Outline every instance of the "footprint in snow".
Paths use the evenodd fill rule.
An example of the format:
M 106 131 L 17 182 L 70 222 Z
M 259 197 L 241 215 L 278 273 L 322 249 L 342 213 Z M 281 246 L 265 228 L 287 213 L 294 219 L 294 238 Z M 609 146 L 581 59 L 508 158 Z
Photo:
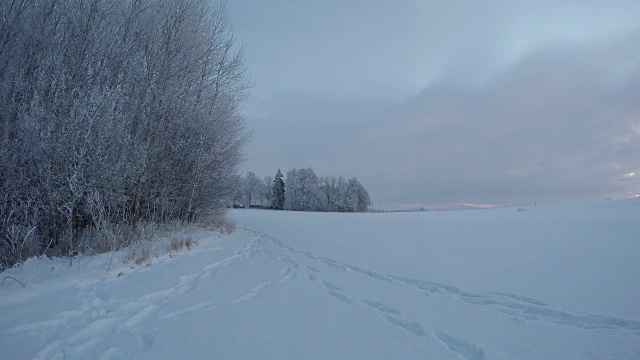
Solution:
M 327 289 L 339 291 L 337 290 L 341 290 L 342 289 L 338 286 L 328 281 L 323 280 L 322 282 L 323 286 Z
M 306 266 L 304 267 L 311 271 L 317 273 L 320 271 L 318 269 L 311 266 Z
M 477 346 L 469 343 L 462 339 L 440 332 L 435 333 L 436 338 L 443 342 L 450 351 L 456 353 L 466 360 L 478 360 L 485 359 L 485 354 L 484 350 Z
M 355 302 L 345 294 L 341 293 L 337 291 L 328 289 L 327 292 L 329 295 L 337 300 L 350 304 L 352 304 Z
M 389 323 L 393 325 L 401 328 L 411 333 L 416 336 L 421 337 L 425 337 L 426 335 L 424 328 L 417 322 L 413 321 L 406 321 L 393 316 L 388 315 L 384 315 L 384 317 Z
M 249 300 L 256 298 L 258 295 L 257 293 L 253 292 L 246 294 L 230 302 L 232 304 L 236 304 L 248 301 Z
M 384 304 L 380 302 L 375 301 L 362 298 L 361 300 L 364 304 L 368 306 L 384 313 L 398 315 L 402 312 L 398 309 Z

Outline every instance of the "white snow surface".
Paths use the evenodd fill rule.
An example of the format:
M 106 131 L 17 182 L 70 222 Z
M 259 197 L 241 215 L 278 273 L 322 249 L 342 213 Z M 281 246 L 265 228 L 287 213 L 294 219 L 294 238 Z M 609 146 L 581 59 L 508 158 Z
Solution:
M 191 250 L 153 260 L 150 266 L 131 267 L 122 263 L 123 253 L 78 258 L 69 267 L 69 259 L 32 259 L 1 274 L 24 281 L 26 288 L 7 277 L 0 289 L 0 359 L 605 359 L 640 359 L 640 200 L 629 200 L 529 207 L 520 212 L 513 208 L 467 211 L 369 214 L 306 213 L 238 209 L 230 213 L 239 225 L 235 234 L 223 237 L 202 231 L 199 245 Z

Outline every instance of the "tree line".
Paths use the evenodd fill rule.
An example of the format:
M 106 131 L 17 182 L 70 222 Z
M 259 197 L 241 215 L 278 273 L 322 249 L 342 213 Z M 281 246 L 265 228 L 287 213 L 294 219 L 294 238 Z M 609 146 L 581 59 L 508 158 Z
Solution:
M 112 250 L 126 236 L 123 232 L 143 222 L 192 221 L 207 208 L 222 208 L 233 195 L 234 181 L 247 139 L 244 121 L 240 114 L 240 104 L 246 96 L 249 84 L 245 75 L 244 48 L 235 41 L 224 3 L 205 0 L 66 0 L 62 1 L 4 0 L 0 2 L 0 269 L 45 251 L 63 254 L 75 249 Z
M 234 197 L 234 205 L 240 205 L 246 207 L 254 206 L 268 208 L 301 211 L 354 212 L 366 212 L 371 202 L 369 193 L 361 183 L 356 178 L 346 179 L 341 176 L 334 176 L 318 177 L 310 167 L 305 169 L 293 169 L 287 172 L 285 181 L 280 169 L 273 178 L 269 176 L 261 178 L 252 172 L 248 172 L 245 177 L 237 176 L 236 181 L 236 189 Z

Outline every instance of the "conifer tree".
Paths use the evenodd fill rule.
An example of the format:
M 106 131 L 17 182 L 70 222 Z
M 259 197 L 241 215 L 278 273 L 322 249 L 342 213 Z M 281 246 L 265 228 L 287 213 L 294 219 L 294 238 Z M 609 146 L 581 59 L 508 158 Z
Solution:
M 279 210 L 281 210 L 284 208 L 285 198 L 285 184 L 283 179 L 283 175 L 279 169 L 276 174 L 273 182 L 272 191 L 273 194 L 272 199 L 272 208 Z

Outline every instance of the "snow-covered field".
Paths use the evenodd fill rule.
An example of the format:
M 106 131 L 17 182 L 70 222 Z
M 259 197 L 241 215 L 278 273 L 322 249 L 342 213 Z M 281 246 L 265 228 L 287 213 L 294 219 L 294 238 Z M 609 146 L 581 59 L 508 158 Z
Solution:
M 240 227 L 233 235 L 221 238 L 205 232 L 199 246 L 194 250 L 153 260 L 152 265 L 132 268 L 121 263 L 122 253 L 114 254 L 111 271 L 104 271 L 112 256 L 86 257 L 74 260 L 44 259 L 27 261 L 24 266 L 3 273 L 25 282 L 26 288 L 9 278 L 0 289 L 0 359 L 111 359 L 130 358 L 155 359 L 640 359 L 640 201 L 632 200 L 530 207 L 522 212 L 512 208 L 473 211 L 371 214 L 298 213 L 277 211 L 239 210 L 231 213 Z

